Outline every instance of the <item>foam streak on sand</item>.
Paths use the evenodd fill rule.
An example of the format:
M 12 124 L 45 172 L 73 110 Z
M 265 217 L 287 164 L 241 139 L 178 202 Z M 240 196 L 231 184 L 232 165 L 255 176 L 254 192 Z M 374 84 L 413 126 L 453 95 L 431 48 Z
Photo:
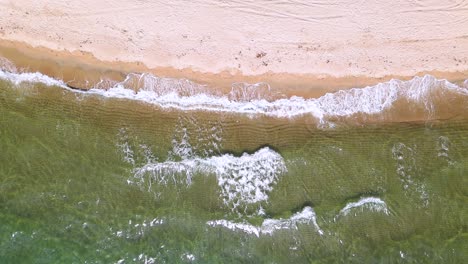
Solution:
M 308 99 L 295 96 L 290 98 L 272 99 L 277 96 L 270 94 L 269 89 L 265 89 L 263 84 L 255 85 L 233 85 L 231 93 L 227 95 L 217 94 L 202 86 L 186 80 L 162 78 L 146 74 L 131 74 L 122 83 L 117 83 L 106 89 L 95 88 L 88 91 L 70 90 L 80 93 L 99 95 L 104 97 L 134 100 L 149 103 L 165 109 L 177 109 L 185 111 L 206 111 L 243 114 L 253 117 L 260 116 L 267 116 L 279 118 L 292 118 L 310 114 L 322 124 L 333 118 L 348 117 L 357 114 L 375 115 L 394 108 L 396 102 L 403 100 L 417 108 L 422 108 L 428 120 L 434 113 L 438 109 L 436 103 L 446 96 L 468 99 L 468 88 L 461 87 L 446 80 L 439 80 L 432 76 L 416 77 L 408 81 L 393 80 L 364 88 L 355 88 L 327 94 L 321 97 Z M 39 73 L 12 73 L 0 71 L 0 78 L 11 81 L 16 84 L 24 82 L 39 82 L 48 85 L 67 87 L 64 83 Z
M 315 211 L 310 207 L 305 207 L 302 211 L 295 214 L 287 219 L 265 219 L 260 227 L 256 226 L 246 223 L 237 223 L 230 221 L 226 220 L 222 220 L 208 221 L 207 224 L 212 227 L 223 227 L 235 231 L 241 231 L 248 234 L 252 234 L 258 237 L 261 235 L 272 235 L 274 232 L 279 230 L 296 229 L 298 228 L 298 224 L 312 224 L 319 234 L 323 235 L 324 233 L 317 224 Z

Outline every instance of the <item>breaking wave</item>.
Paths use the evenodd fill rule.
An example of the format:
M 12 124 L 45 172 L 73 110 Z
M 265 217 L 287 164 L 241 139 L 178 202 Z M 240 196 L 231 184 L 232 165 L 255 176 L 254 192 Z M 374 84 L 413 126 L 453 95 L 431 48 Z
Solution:
M 247 204 L 253 204 L 268 200 L 268 194 L 273 189 L 273 185 L 278 181 L 278 177 L 287 170 L 284 159 L 276 152 L 268 148 L 263 148 L 252 154 L 245 153 L 241 156 L 237 157 L 231 154 L 226 154 L 219 156 L 214 156 L 207 158 L 194 158 L 184 159 L 180 161 L 168 161 L 157 163 L 150 163 L 135 169 L 133 181 L 138 184 L 147 187 L 150 192 L 153 184 L 164 185 L 170 184 L 175 185 L 191 185 L 194 175 L 198 173 L 215 175 L 223 197 L 224 204 L 233 211 L 238 211 Z
M 147 77 L 142 77 L 144 85 L 138 90 L 129 89 L 126 85 L 128 81 L 117 84 L 106 90 L 102 89 L 92 89 L 87 92 L 111 98 L 123 98 L 141 101 L 156 105 L 163 108 L 170 108 L 188 111 L 207 111 L 245 114 L 252 117 L 259 115 L 281 118 L 291 118 L 307 115 L 311 115 L 321 123 L 351 117 L 364 119 L 390 121 L 398 114 L 405 115 L 412 119 L 420 120 L 444 118 L 447 111 L 443 107 L 457 99 L 468 103 L 468 89 L 456 85 L 445 80 L 439 80 L 432 76 L 427 75 L 423 77 L 416 77 L 409 81 L 393 80 L 364 88 L 355 88 L 327 94 L 321 97 L 308 99 L 295 96 L 289 98 L 271 99 L 276 97 L 268 92 L 270 88 L 265 88 L 265 84 L 250 85 L 246 84 L 235 84 L 228 95 L 211 94 L 207 89 L 188 81 L 172 80 L 172 83 L 165 79 L 153 76 Z M 459 104 L 462 108 L 466 110 L 465 104 Z M 448 114 L 457 114 L 452 111 Z M 373 118 L 377 114 L 381 115 Z
M 240 231 L 245 233 L 254 235 L 258 237 L 261 235 L 272 235 L 276 231 L 280 230 L 297 229 L 299 224 L 312 224 L 319 234 L 323 235 L 324 233 L 317 223 L 316 218 L 316 214 L 314 210 L 310 207 L 305 207 L 302 211 L 295 214 L 289 218 L 285 219 L 265 219 L 261 226 L 257 226 L 247 223 L 238 223 L 226 220 L 220 220 L 208 221 L 206 225 L 213 227 L 221 227 L 229 229 L 235 231 Z
M 162 78 L 149 74 L 129 74 L 123 82 L 100 81 L 94 88 L 87 91 L 72 89 L 62 81 L 54 79 L 39 73 L 18 73 L 7 71 L 12 66 L 0 68 L 0 78 L 18 84 L 25 82 L 43 83 L 52 86 L 59 86 L 75 92 L 112 98 L 117 98 L 141 101 L 165 109 L 176 109 L 186 111 L 206 111 L 247 115 L 251 117 L 264 116 L 279 118 L 293 118 L 303 116 L 310 116 L 317 120 L 317 124 L 324 125 L 347 121 L 368 122 L 417 121 L 452 118 L 459 116 L 465 117 L 468 112 L 468 88 L 457 85 L 446 80 L 439 80 L 432 76 L 415 77 L 410 81 L 392 80 L 363 88 L 354 88 L 326 94 L 318 98 L 304 98 L 295 96 L 288 98 L 276 93 L 272 92 L 268 84 L 264 83 L 253 84 L 235 83 L 228 94 L 224 94 L 208 87 L 183 79 Z
M 364 197 L 357 201 L 358 202 L 353 202 L 349 203 L 340 211 L 340 215 L 346 216 L 347 215 L 353 211 L 357 209 L 362 209 L 360 210 L 366 209 L 371 211 L 380 212 L 389 215 L 390 213 L 387 206 L 385 202 L 379 198 L 373 197 Z

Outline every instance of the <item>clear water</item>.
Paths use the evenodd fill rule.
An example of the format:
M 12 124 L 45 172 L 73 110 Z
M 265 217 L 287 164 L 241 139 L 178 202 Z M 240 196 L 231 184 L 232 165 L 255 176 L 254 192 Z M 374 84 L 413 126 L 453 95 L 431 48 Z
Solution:
M 316 119 L 298 118 L 254 117 L 237 113 L 165 109 L 143 102 L 70 92 L 62 88 L 35 83 L 14 84 L 0 80 L 0 259 L 2 263 L 360 263 L 464 263 L 468 257 L 468 120 L 464 115 L 467 99 L 461 100 L 461 114 L 449 118 L 418 122 L 385 122 L 349 124 L 345 122 L 333 128 L 318 128 Z

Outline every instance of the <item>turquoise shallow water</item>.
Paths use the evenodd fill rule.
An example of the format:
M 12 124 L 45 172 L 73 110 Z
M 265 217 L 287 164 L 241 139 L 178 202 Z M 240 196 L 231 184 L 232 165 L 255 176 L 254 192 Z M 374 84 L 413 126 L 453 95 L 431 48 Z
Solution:
M 2 263 L 326 263 L 334 262 L 355 263 L 463 263 L 468 257 L 468 176 L 468 121 L 462 113 L 450 119 L 405 123 L 342 124 L 332 128 L 318 128 L 312 119 L 300 118 L 251 117 L 233 113 L 167 110 L 136 101 L 75 93 L 60 88 L 31 83 L 14 84 L 0 80 L 0 259 Z

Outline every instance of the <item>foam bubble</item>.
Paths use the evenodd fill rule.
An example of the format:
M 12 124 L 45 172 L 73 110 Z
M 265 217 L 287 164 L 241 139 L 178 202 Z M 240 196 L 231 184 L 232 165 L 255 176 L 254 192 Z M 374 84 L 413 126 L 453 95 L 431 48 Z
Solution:
M 311 207 L 305 207 L 302 211 L 295 214 L 287 219 L 265 219 L 260 227 L 251 224 L 245 223 L 236 223 L 231 221 L 225 220 L 220 220 L 208 221 L 207 225 L 214 227 L 220 226 L 234 231 L 239 231 L 259 237 L 261 235 L 272 235 L 275 231 L 282 230 L 297 229 L 299 224 L 312 224 L 320 235 L 324 234 L 320 227 L 318 225 L 316 219 L 316 215 L 314 211 Z

